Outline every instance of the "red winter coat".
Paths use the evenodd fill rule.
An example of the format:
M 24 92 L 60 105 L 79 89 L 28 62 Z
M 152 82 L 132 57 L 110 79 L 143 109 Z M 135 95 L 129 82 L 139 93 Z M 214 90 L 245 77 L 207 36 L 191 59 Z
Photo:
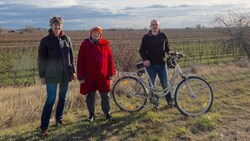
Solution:
M 114 62 L 111 50 L 108 41 L 102 38 L 101 38 L 100 42 L 96 44 L 92 43 L 89 39 L 85 39 L 82 43 L 80 47 L 78 55 L 77 70 L 78 79 L 81 80 L 85 79 L 85 83 L 81 83 L 80 88 L 80 93 L 84 95 L 91 91 L 97 90 L 100 92 L 109 92 L 110 90 L 110 77 L 115 74 Z

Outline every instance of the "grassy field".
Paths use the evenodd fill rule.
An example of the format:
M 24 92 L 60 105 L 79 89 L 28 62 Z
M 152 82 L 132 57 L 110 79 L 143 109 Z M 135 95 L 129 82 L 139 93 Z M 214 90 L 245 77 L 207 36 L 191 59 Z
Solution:
M 31 33 L 0 33 L 0 87 L 4 86 L 13 85 L 18 86 L 23 85 L 27 86 L 35 84 L 38 75 L 37 66 L 37 56 L 38 48 L 41 38 L 47 35 L 47 31 L 35 31 Z M 216 32 L 216 29 L 191 29 L 187 30 L 183 29 L 164 29 L 163 32 L 167 33 L 170 43 L 170 48 L 174 51 L 183 52 L 188 56 L 180 62 L 183 65 L 187 66 L 189 62 L 200 64 L 206 64 L 217 63 L 235 60 L 239 60 L 242 56 L 240 50 L 230 49 L 225 50 L 223 42 L 226 37 L 222 36 Z M 140 57 L 138 52 L 142 36 L 148 32 L 147 30 L 121 30 L 115 31 L 105 30 L 103 34 L 105 39 L 109 39 L 115 62 L 116 69 L 120 71 L 130 71 L 134 69 L 135 63 L 139 61 Z M 65 31 L 71 38 L 73 44 L 75 61 L 76 61 L 79 48 L 82 41 L 89 36 L 89 31 Z
M 64 119 L 68 124 L 59 128 L 54 126 L 54 114 L 52 117 L 49 128 L 50 134 L 47 138 L 40 138 L 39 133 L 40 116 L 44 100 L 46 96 L 45 87 L 40 85 L 36 85 L 28 87 L 15 88 L 11 87 L 0 88 L 0 140 L 90 140 L 106 140 L 110 141 L 117 140 L 135 140 L 153 140 L 157 141 L 174 140 L 191 140 L 198 141 L 202 140 L 245 141 L 250 140 L 250 105 L 249 101 L 250 97 L 250 62 L 242 60 L 237 62 L 212 65 L 199 65 L 195 66 L 196 74 L 206 79 L 211 85 L 214 92 L 214 103 L 210 112 L 204 115 L 197 117 L 186 117 L 180 114 L 176 108 L 168 108 L 162 99 L 159 111 L 152 110 L 153 106 L 149 104 L 139 112 L 133 113 L 126 113 L 121 111 L 115 106 L 114 101 L 111 101 L 111 111 L 114 119 L 111 123 L 106 121 L 100 107 L 100 99 L 98 95 L 97 108 L 97 115 L 96 120 L 92 123 L 87 122 L 88 113 L 86 108 L 85 97 L 79 94 L 79 83 L 75 81 L 71 83 L 67 105 Z

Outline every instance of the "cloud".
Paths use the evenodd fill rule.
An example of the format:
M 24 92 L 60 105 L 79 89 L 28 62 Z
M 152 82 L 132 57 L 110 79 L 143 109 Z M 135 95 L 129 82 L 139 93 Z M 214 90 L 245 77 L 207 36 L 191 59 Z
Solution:
M 77 5 L 77 4 L 76 0 L 0 0 L 3 1 L 0 3 L 12 5 L 14 4 L 15 6 L 16 4 L 19 5 L 30 5 L 38 7 L 65 7 L 70 6 Z
M 179 7 L 185 7 L 183 8 L 191 7 L 191 5 L 183 4 L 178 6 Z
M 48 27 L 49 23 L 48 22 L 50 17 L 57 15 L 62 16 L 63 19 L 65 19 L 65 27 L 69 29 L 76 29 L 81 27 L 75 27 L 75 25 L 82 23 L 84 22 L 82 21 L 89 20 L 84 23 L 86 23 L 92 20 L 110 18 L 114 18 L 127 16 L 126 14 L 118 13 L 113 13 L 107 9 L 94 9 L 84 6 L 76 6 L 53 8 L 46 8 L 38 7 L 31 5 L 24 5 L 18 4 L 12 5 L 4 4 L 0 6 L 0 13 L 1 21 L 8 21 L 10 22 L 0 23 L 0 26 L 6 26 L 10 28 L 14 28 L 14 26 L 17 26 L 17 28 L 23 28 L 26 24 L 31 24 L 35 27 L 40 27 L 44 28 Z
M 127 12 L 134 20 L 135 18 L 137 23 L 133 23 L 141 26 L 140 28 L 144 27 L 142 26 L 148 27 L 148 22 L 152 19 L 159 19 L 161 23 L 161 26 L 165 28 L 170 28 L 183 27 L 181 28 L 196 26 L 194 25 L 200 24 L 206 26 L 211 26 L 211 20 L 212 22 L 218 13 L 219 13 L 227 11 L 229 9 L 233 9 L 239 7 L 236 5 L 232 4 L 218 5 L 214 6 L 210 5 L 193 5 L 192 5 L 183 4 L 174 6 L 160 5 L 154 5 L 143 7 L 125 7 L 123 10 Z
M 163 5 L 157 4 L 159 5 L 154 5 L 148 6 L 145 8 L 167 8 L 169 6 L 165 5 Z
M 195 3 L 191 3 L 186 4 L 177 0 L 168 3 L 164 0 L 161 0 L 154 2 L 147 0 L 145 2 L 130 0 L 125 1 L 109 0 L 104 1 L 100 0 L 92 1 L 88 0 L 84 1 L 78 0 L 68 0 L 65 4 L 63 0 L 52 0 L 48 2 L 47 0 L 42 1 L 38 0 L 26 0 L 25 3 L 22 1 L 12 0 L 14 1 L 6 0 L 2 0 L 0 3 L 0 27 L 7 28 L 23 28 L 27 25 L 33 25 L 34 27 L 49 28 L 49 18 L 56 15 L 62 16 L 64 20 L 64 29 L 88 29 L 94 25 L 99 25 L 104 28 L 121 27 L 143 28 L 148 27 L 150 19 L 160 19 L 162 27 L 167 28 L 186 27 L 199 24 L 206 25 L 211 21 L 212 21 L 216 14 L 234 8 L 249 8 L 249 6 L 236 4 L 213 5 L 201 4 L 200 0 Z

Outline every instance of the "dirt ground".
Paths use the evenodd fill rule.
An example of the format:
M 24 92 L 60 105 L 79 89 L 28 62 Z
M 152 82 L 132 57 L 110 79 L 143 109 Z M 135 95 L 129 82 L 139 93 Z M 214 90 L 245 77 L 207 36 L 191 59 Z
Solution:
M 217 131 L 219 134 L 219 140 L 236 141 L 250 141 L 250 109 L 245 109 L 247 110 L 242 112 L 236 113 L 226 120 L 222 121 L 222 126 L 220 126 L 217 130 Z

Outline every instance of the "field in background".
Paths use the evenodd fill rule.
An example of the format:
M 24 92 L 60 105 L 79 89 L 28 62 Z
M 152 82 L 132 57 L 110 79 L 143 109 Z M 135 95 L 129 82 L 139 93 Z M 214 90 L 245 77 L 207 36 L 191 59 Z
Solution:
M 149 104 L 139 112 L 130 114 L 119 110 L 111 99 L 111 112 L 115 120 L 110 123 L 106 122 L 100 106 L 100 96 L 97 97 L 96 116 L 96 121 L 90 124 L 87 120 L 88 114 L 85 101 L 85 97 L 79 94 L 79 82 L 73 81 L 70 85 L 69 95 L 64 118 L 68 125 L 58 128 L 54 126 L 54 109 L 52 115 L 49 130 L 51 135 L 44 140 L 110 140 L 110 141 L 117 140 L 182 140 L 193 140 L 197 141 L 204 140 L 220 140 L 224 141 L 249 140 L 250 125 L 249 121 L 250 117 L 249 110 L 250 105 L 249 101 L 250 97 L 250 63 L 244 60 L 239 62 L 214 65 L 202 65 L 196 66 L 196 74 L 206 79 L 212 86 L 214 93 L 214 103 L 210 112 L 202 116 L 196 117 L 186 117 L 180 114 L 176 108 L 171 109 L 166 106 L 165 102 L 162 98 L 159 111 L 152 110 L 153 106 Z M 0 140 L 40 140 L 39 133 L 40 116 L 43 104 L 46 97 L 45 86 L 37 85 L 27 87 L 21 87 L 17 88 L 11 87 L 0 88 Z
M 38 46 L 41 38 L 47 35 L 47 31 L 34 31 L 31 33 L 4 33 L 0 34 L 0 86 L 6 86 L 10 85 L 19 86 L 27 86 L 36 84 L 38 82 L 37 59 Z M 208 64 L 224 62 L 242 59 L 242 52 L 239 50 L 229 50 L 224 48 L 224 41 L 227 37 L 222 36 L 214 29 L 170 29 L 162 31 L 168 34 L 171 49 L 175 51 L 183 52 L 188 56 L 180 61 L 182 66 L 187 66 L 201 64 Z M 148 32 L 147 30 L 117 30 L 113 31 L 109 30 L 103 32 L 104 38 L 109 39 L 115 60 L 116 69 L 120 71 L 132 71 L 135 69 L 134 64 L 140 60 L 138 49 L 139 49 L 142 36 Z M 65 31 L 71 38 L 74 47 L 75 61 L 77 57 L 79 47 L 82 41 L 89 36 L 89 31 Z

